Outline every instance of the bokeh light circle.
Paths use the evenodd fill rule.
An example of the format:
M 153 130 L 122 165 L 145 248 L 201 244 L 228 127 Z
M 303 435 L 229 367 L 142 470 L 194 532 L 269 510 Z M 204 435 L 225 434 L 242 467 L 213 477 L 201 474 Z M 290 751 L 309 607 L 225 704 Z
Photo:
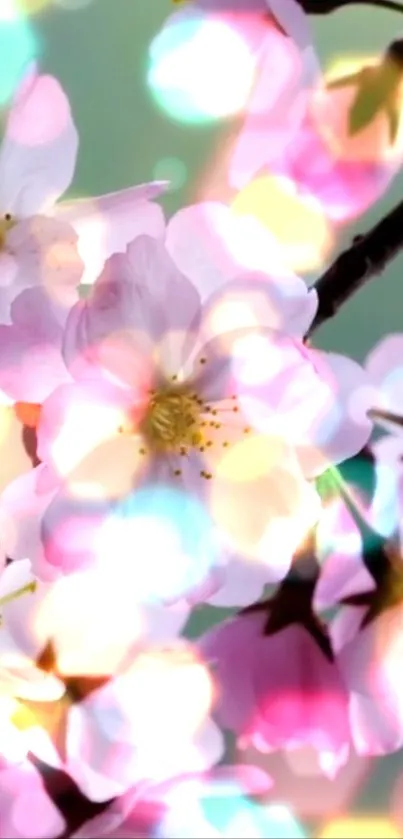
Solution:
M 165 157 L 167 158 L 162 158 L 155 164 L 152 175 L 154 180 L 165 180 L 169 181 L 168 191 L 173 191 L 182 187 L 186 183 L 187 177 L 187 168 L 183 161 L 175 157 Z
M 39 49 L 35 35 L 29 24 L 26 14 L 24 15 L 22 7 L 14 0 L 1 0 L 0 7 L 0 107 L 8 103 L 29 65 L 38 55 Z
M 176 20 L 164 27 L 151 43 L 149 54 L 149 65 L 146 82 L 159 107 L 177 121 L 193 124 L 211 121 L 238 113 L 243 109 L 248 98 L 254 78 L 255 61 L 250 49 L 239 33 L 234 31 L 228 24 L 218 18 L 193 14 Z

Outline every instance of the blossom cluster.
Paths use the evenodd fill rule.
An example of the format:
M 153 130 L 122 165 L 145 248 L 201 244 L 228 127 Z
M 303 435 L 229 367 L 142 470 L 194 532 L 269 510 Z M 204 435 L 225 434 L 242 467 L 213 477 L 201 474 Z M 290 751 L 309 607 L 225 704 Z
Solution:
M 403 492 L 403 333 L 384 337 L 361 365 L 347 356 L 315 349 L 314 336 L 320 296 L 299 274 L 289 248 L 256 208 L 257 194 L 273 182 L 325 229 L 327 246 L 342 225 L 361 214 L 383 194 L 402 164 L 401 102 L 403 65 L 397 44 L 363 66 L 327 77 L 316 56 L 307 15 L 296 0 L 177 0 L 158 38 L 186 25 L 218 23 L 244 44 L 251 70 L 236 133 L 212 167 L 196 201 L 166 220 L 160 200 L 169 184 L 157 180 L 91 199 L 62 200 L 73 178 L 80 139 L 67 96 L 58 80 L 33 66 L 24 74 L 9 108 L 0 155 L 0 838 L 109 837 L 305 837 L 298 817 L 298 789 L 288 795 L 276 758 L 296 767 L 307 762 L 323 797 L 316 814 L 344 807 L 352 786 L 371 757 L 393 753 L 403 746 L 403 684 L 400 677 L 403 607 L 401 532 Z M 358 463 L 372 472 L 370 492 L 351 467 Z M 324 239 L 313 237 L 308 248 L 324 263 Z M 214 626 L 200 630 L 202 607 L 208 607 Z

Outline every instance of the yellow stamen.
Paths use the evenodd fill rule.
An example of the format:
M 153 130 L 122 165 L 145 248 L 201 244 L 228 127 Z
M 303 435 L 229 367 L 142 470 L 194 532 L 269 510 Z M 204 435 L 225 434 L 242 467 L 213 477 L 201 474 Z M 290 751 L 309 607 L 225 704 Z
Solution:
M 36 591 L 37 583 L 36 581 L 32 581 L 14 592 L 12 592 L 0 598 L 0 607 L 4 605 L 17 599 L 27 593 L 33 593 Z
M 0 220 L 0 250 L 4 249 L 6 242 L 7 233 L 15 226 L 17 222 L 10 213 L 6 213 Z

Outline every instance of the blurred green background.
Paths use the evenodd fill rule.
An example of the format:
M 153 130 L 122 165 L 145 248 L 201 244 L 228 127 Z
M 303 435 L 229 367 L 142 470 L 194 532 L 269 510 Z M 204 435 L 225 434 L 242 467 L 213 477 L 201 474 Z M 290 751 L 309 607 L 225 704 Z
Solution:
M 174 121 L 156 105 L 145 84 L 148 45 L 171 10 L 170 0 L 95 0 L 83 6 L 80 0 L 63 0 L 65 8 L 50 0 L 29 19 L 39 43 L 39 61 L 41 69 L 58 77 L 69 95 L 80 136 L 80 153 L 71 195 L 100 194 L 155 178 L 170 177 L 173 158 L 180 181 L 162 200 L 168 215 L 193 200 L 195 183 L 206 167 L 223 129 L 223 123 L 188 125 Z M 316 341 L 321 347 L 340 351 L 362 359 L 374 343 L 386 332 L 403 330 L 403 255 L 389 265 L 387 271 L 349 302 L 335 320 L 317 333 Z M 398 35 L 403 18 L 393 12 L 366 6 L 357 6 L 312 20 L 317 49 L 324 64 L 343 53 L 378 52 Z M 387 813 L 393 780 L 403 768 L 401 753 L 373 764 L 366 782 L 355 797 L 354 809 Z M 353 226 L 345 230 L 334 253 L 357 231 L 365 231 L 403 196 L 403 174 L 383 199 Z M 212 617 L 208 609 L 194 622 L 198 629 Z

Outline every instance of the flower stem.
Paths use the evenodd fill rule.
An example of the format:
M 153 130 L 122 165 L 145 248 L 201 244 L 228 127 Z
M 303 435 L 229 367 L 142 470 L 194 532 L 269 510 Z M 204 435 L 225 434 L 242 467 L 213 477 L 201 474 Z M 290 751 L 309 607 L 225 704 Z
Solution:
M 342 305 L 368 282 L 381 273 L 387 265 L 403 248 L 403 200 L 397 206 L 366 234 L 355 237 L 350 247 L 341 253 L 327 270 L 316 282 L 313 286 L 317 291 L 319 302 L 317 313 L 306 337 L 310 336 L 313 332 L 337 314 Z

